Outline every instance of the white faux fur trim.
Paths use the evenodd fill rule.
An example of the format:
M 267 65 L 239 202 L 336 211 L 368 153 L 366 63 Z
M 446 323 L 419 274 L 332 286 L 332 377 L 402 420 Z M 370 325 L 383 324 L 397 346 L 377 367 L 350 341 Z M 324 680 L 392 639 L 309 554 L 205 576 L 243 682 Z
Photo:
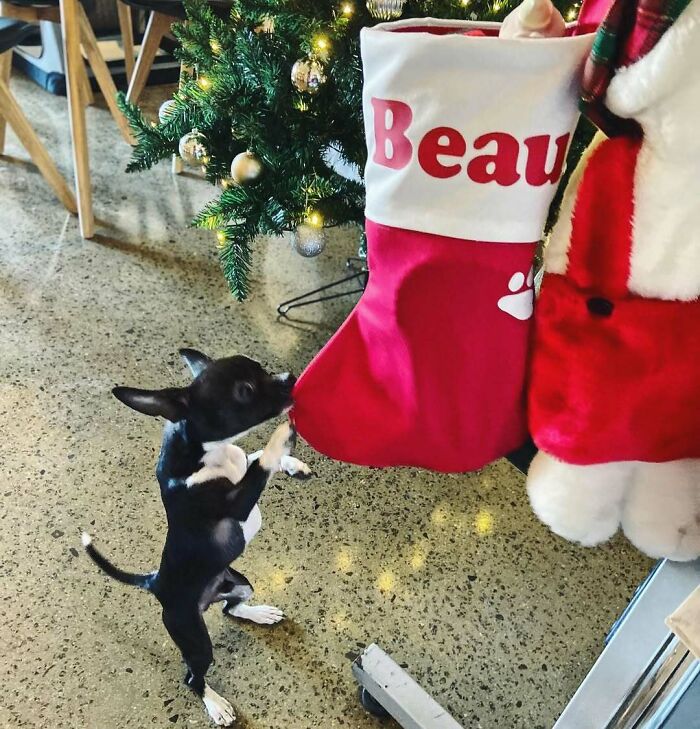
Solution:
M 605 105 L 617 115 L 626 118 L 637 118 L 647 108 L 665 104 L 666 96 L 675 94 L 678 87 L 697 82 L 697 70 L 700 66 L 700 0 L 692 0 L 675 23 L 666 32 L 652 50 L 638 61 L 625 68 L 617 70 L 608 88 Z M 695 126 L 697 117 L 687 117 L 684 121 L 689 125 Z
M 692 300 L 700 296 L 700 205 L 696 188 L 700 179 L 700 141 L 697 134 L 697 123 L 700 113 L 700 0 L 692 0 L 676 22 L 646 56 L 628 67 L 617 71 L 610 84 L 606 99 L 607 106 L 619 116 L 637 119 L 643 128 L 644 140 L 638 160 L 635 183 L 634 231 L 629 284 L 630 291 L 642 296 L 673 300 Z
M 686 161 L 675 160 L 659 152 L 651 138 L 644 142 L 639 154 L 635 179 L 635 205 L 629 286 L 630 291 L 641 296 L 670 300 L 690 301 L 700 297 L 700 205 L 698 186 L 700 179 L 700 156 L 690 156 Z
M 573 211 L 584 168 L 587 164 L 590 157 L 595 149 L 606 137 L 602 132 L 598 132 L 579 160 L 576 167 L 572 173 L 563 196 L 557 220 L 550 234 L 544 253 L 545 270 L 550 273 L 563 274 L 567 271 L 568 258 L 573 222 Z
M 700 298 L 700 204 L 697 191 L 700 178 L 700 139 L 697 133 L 697 121 L 700 116 L 700 23 L 700 0 L 692 0 L 678 20 L 647 55 L 631 66 L 617 71 L 611 82 L 607 97 L 608 106 L 618 115 L 635 118 L 643 127 L 644 137 L 637 162 L 634 185 L 634 213 L 629 284 L 630 292 L 648 298 L 688 301 Z M 558 223 L 553 230 L 545 257 L 546 269 L 554 273 L 566 273 L 572 226 L 572 214 L 583 167 L 588 159 L 587 155 L 582 158 L 565 194 Z M 612 195 L 624 192 L 611 190 Z

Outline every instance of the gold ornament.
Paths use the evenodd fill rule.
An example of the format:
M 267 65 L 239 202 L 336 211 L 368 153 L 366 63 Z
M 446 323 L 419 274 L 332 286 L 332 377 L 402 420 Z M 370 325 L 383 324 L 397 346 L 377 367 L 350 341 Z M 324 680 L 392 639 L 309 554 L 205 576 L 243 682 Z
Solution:
M 367 9 L 373 17 L 382 20 L 391 20 L 400 18 L 403 12 L 404 5 L 406 0 L 367 0 Z
M 292 233 L 292 246 L 302 257 L 313 257 L 318 255 L 325 249 L 327 242 L 327 236 L 323 227 L 310 223 L 301 223 Z
M 248 150 L 237 155 L 234 158 L 231 165 L 231 177 L 234 183 L 240 185 L 255 181 L 259 178 L 263 171 L 263 165 L 259 157 L 254 153 Z
M 163 124 L 167 122 L 175 112 L 175 101 L 172 99 L 168 99 L 161 104 L 158 111 L 158 117 L 161 124 Z
M 291 80 L 294 87 L 299 91 L 315 95 L 325 83 L 327 79 L 325 75 L 323 66 L 318 60 L 306 58 L 297 60 L 294 64 L 291 71 Z
M 208 151 L 206 145 L 206 137 L 195 128 L 180 139 L 178 148 L 180 157 L 186 164 L 194 166 L 208 162 Z

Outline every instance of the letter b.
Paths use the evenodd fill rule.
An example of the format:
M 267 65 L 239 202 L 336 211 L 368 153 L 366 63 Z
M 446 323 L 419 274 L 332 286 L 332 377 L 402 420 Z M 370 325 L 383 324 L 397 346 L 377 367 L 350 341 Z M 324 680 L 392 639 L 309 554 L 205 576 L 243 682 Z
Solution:
M 371 98 L 374 115 L 374 125 L 375 147 L 373 161 L 377 164 L 394 169 L 401 169 L 409 163 L 413 150 L 412 145 L 405 133 L 412 122 L 412 112 L 408 104 L 400 101 Z

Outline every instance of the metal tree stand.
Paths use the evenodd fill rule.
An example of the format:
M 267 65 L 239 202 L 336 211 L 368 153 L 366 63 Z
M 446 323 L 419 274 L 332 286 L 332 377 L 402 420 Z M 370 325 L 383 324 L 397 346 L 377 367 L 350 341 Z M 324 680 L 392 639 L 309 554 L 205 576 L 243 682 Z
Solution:
M 369 275 L 365 257 L 359 255 L 346 259 L 345 269 L 354 272 L 349 275 L 338 280 L 280 303 L 277 309 L 278 315 L 286 317 L 290 310 L 363 292 L 366 287 Z M 318 295 L 354 280 L 359 281 L 360 287 L 352 290 L 320 296 Z

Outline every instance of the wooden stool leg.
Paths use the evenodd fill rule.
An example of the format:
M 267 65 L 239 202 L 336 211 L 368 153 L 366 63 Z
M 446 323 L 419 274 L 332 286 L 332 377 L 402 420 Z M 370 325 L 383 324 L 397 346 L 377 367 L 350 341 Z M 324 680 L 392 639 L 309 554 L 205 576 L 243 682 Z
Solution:
M 139 54 L 126 96 L 127 100 L 133 103 L 137 101 L 146 84 L 154 60 L 162 39 L 169 30 L 171 26 L 177 19 L 153 10 L 150 15 Z
M 86 106 L 90 106 L 94 105 L 95 100 L 86 65 L 82 62 L 81 67 L 82 72 L 81 75 L 81 92 L 83 95 L 83 102 Z
M 134 45 L 133 28 L 131 8 L 119 0 L 116 1 L 119 20 L 120 30 L 125 59 L 125 69 L 128 82 L 132 78 L 135 64 L 134 55 Z
M 93 72 L 112 115 L 126 141 L 130 144 L 135 143 L 130 130 L 128 122 L 119 109 L 116 102 L 117 91 L 107 65 L 100 51 L 91 25 L 82 4 L 78 4 L 78 19 L 80 30 L 80 39 Z
M 67 81 L 67 86 L 77 198 L 81 233 L 84 238 L 92 238 L 94 234 L 94 221 L 85 117 L 85 110 L 80 96 L 81 76 L 80 66 L 83 62 L 80 51 L 79 9 L 77 0 L 60 0 L 60 10 Z
M 78 207 L 72 192 L 43 145 L 21 110 L 4 81 L 0 81 L 0 111 L 26 149 L 32 159 L 61 202 L 73 213 L 78 213 Z
M 11 72 L 12 58 L 12 51 L 10 50 L 0 55 L 0 83 L 3 83 L 7 86 L 9 86 Z M 0 154 L 4 153 L 6 133 L 6 119 L 0 114 Z
M 4 81 L 0 80 L 0 112 L 4 119 L 12 128 L 47 182 L 52 188 L 63 205 L 71 212 L 77 213 L 77 206 L 75 197 L 25 116 Z

